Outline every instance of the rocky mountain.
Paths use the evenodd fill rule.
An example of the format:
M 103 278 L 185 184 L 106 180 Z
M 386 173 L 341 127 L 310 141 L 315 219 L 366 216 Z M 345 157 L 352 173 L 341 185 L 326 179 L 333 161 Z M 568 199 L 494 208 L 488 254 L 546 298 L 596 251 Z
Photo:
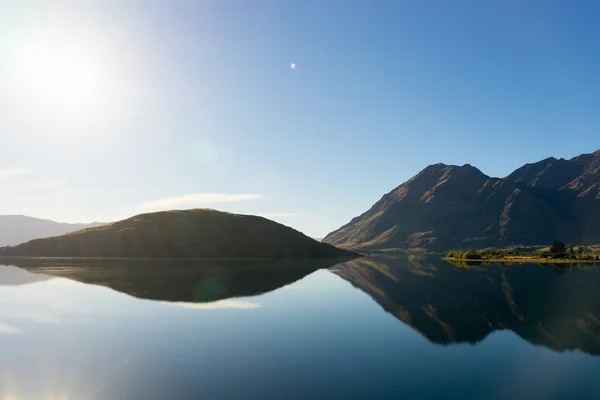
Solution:
M 335 265 L 332 271 L 372 297 L 384 310 L 411 327 L 432 342 L 446 345 L 456 343 L 478 343 L 495 331 L 510 330 L 532 344 L 541 345 L 557 351 L 578 349 L 589 354 L 600 355 L 600 268 L 562 270 L 529 264 L 517 266 L 497 265 L 472 268 L 458 268 L 436 257 L 417 258 L 413 260 L 388 257 L 366 257 Z
M 318 242 L 293 229 L 262 217 L 227 213 L 208 209 L 193 209 L 191 210 L 169 211 L 142 214 L 121 221 L 60 236 L 34 240 L 14 247 L 7 247 L 0 249 L 0 256 L 49 257 L 105 257 L 128 258 L 322 258 L 355 256 L 355 254 L 324 243 Z
M 100 226 L 105 223 L 96 222 L 88 224 L 77 224 L 63 223 L 20 215 L 0 215 L 0 246 L 14 246 L 34 239 L 52 236 L 57 236 L 87 228 Z
M 585 154 L 568 160 L 551 158 L 523 166 L 504 178 L 492 178 L 470 165 L 459 166 L 439 164 L 431 165 L 384 196 L 369 210 L 325 237 L 323 241 L 342 248 L 366 251 L 390 249 L 422 249 L 445 251 L 454 248 L 506 247 L 516 245 L 547 245 L 554 240 L 577 244 L 600 244 L 600 150 L 592 154 Z

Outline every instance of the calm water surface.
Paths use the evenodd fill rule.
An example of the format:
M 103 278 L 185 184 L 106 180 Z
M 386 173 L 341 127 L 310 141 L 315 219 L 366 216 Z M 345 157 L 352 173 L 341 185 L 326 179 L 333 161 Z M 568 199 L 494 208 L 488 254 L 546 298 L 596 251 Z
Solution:
M 460 268 L 435 258 L 370 257 L 348 262 L 208 261 L 114 262 L 20 261 L 0 266 L 0 400 L 89 399 L 350 398 L 599 398 L 600 382 L 600 268 L 558 270 L 531 265 Z

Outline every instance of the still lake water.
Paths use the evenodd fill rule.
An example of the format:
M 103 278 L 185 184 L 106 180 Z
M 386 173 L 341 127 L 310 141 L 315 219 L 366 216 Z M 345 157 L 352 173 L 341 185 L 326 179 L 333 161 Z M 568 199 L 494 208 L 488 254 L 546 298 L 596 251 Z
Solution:
M 0 266 L 0 400 L 174 399 L 266 398 L 275 399 L 310 398 L 598 398 L 600 383 L 600 267 L 560 270 L 532 265 L 458 268 L 436 258 L 369 257 L 348 262 L 236 261 L 133 261 L 125 262 L 19 261 Z

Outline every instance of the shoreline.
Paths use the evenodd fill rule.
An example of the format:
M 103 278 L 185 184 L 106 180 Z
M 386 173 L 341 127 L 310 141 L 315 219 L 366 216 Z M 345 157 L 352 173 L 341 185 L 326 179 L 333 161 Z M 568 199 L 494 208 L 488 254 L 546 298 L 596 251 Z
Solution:
M 562 259 L 540 258 L 525 258 L 521 257 L 494 259 L 465 259 L 459 258 L 443 257 L 442 259 L 446 261 L 456 261 L 478 263 L 527 263 L 550 264 L 574 264 L 583 263 L 596 264 L 600 264 L 600 260 L 591 260 L 569 259 Z

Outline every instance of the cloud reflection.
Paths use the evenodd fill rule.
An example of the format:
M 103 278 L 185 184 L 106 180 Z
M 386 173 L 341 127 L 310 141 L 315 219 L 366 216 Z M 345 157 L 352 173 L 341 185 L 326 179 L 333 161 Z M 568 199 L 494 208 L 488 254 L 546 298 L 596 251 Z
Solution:
M 216 302 L 206 303 L 198 303 L 176 302 L 161 302 L 164 304 L 184 308 L 191 309 L 206 310 L 229 309 L 255 309 L 261 307 L 260 304 L 247 301 L 237 300 L 221 300 Z
M 23 330 L 17 327 L 12 326 L 4 324 L 0 322 L 0 334 L 19 334 L 23 333 Z

